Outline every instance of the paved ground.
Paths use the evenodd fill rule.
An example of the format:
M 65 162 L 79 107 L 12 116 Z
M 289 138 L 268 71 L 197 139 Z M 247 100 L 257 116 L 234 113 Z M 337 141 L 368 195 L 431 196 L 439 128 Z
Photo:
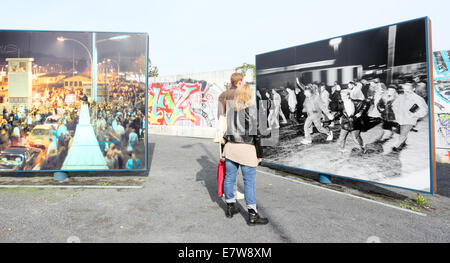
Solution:
M 217 145 L 208 140 L 200 139 L 158 136 L 152 135 L 150 141 L 152 156 L 150 173 L 142 189 L 134 190 L 0 189 L 0 242 L 65 242 L 70 236 L 76 236 L 83 242 L 365 242 L 371 236 L 378 236 L 382 242 L 450 242 L 450 199 L 439 195 L 428 196 L 434 209 L 422 216 L 324 189 L 306 180 L 298 181 L 293 177 L 276 177 L 269 174 L 283 174 L 266 168 L 259 168 L 257 179 L 257 198 L 260 212 L 269 218 L 271 223 L 265 226 L 251 227 L 246 225 L 246 212 L 229 219 L 224 216 L 224 203 L 216 197 L 216 183 Z M 415 196 L 410 192 L 379 188 L 378 192 L 390 193 L 390 204 L 395 203 L 398 198 Z M 375 187 L 365 192 L 374 196 Z M 343 187 L 344 191 L 353 194 L 354 190 Z M 242 190 L 242 178 L 238 184 Z

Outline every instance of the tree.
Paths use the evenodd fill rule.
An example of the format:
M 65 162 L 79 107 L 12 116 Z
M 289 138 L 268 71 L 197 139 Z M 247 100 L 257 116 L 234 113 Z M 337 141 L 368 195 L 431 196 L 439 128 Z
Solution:
M 149 75 L 147 76 L 152 77 L 158 77 L 159 75 L 159 74 L 157 66 L 151 66 L 149 70 Z
M 235 68 L 235 71 L 241 73 L 245 78 L 246 74 L 250 69 L 253 70 L 253 79 L 255 82 L 256 78 L 256 69 L 255 65 L 244 62 L 241 66 Z

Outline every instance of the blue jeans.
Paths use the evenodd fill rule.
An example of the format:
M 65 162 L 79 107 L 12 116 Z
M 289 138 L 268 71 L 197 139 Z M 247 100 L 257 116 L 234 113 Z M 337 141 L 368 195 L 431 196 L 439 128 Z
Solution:
M 256 196 L 255 185 L 256 167 L 251 167 L 239 164 L 228 159 L 226 159 L 226 176 L 224 182 L 224 191 L 225 195 L 226 203 L 235 203 L 236 201 L 234 194 L 234 187 L 236 180 L 237 174 L 239 167 L 241 167 L 244 183 L 244 191 L 246 204 L 248 209 L 252 209 L 256 211 Z

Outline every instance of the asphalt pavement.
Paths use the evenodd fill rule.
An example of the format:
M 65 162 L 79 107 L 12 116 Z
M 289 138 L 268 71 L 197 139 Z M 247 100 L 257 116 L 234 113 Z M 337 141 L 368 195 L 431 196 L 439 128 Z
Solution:
M 345 186 L 336 191 L 295 176 L 283 177 L 281 173 L 266 167 L 259 167 L 256 182 L 259 212 L 270 219 L 269 225 L 249 227 L 246 223 L 245 201 L 240 200 L 241 214 L 229 219 L 224 216 L 224 201 L 216 196 L 216 171 L 218 159 L 217 145 L 210 140 L 202 139 L 150 135 L 150 172 L 141 189 L 0 189 L 0 242 L 65 242 L 69 241 L 92 242 L 311 242 L 365 242 L 374 238 L 382 242 L 450 242 L 450 198 L 439 195 L 425 195 L 431 202 L 433 209 L 420 213 L 397 207 L 392 196 L 415 196 L 412 192 L 387 188 L 381 190 L 392 194 L 390 201 L 384 202 L 380 194 L 368 193 L 364 198 Z M 238 188 L 243 189 L 242 177 L 239 177 Z M 374 196 L 375 201 L 367 200 L 370 194 Z

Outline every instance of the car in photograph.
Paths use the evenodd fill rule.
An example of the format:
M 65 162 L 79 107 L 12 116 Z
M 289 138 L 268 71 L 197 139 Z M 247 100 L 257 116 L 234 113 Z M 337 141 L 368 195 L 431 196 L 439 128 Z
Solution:
M 48 116 L 44 122 L 44 125 L 49 127 L 53 127 L 53 129 L 58 129 L 58 123 L 60 119 L 61 121 L 62 116 L 58 115 L 50 115 L 52 116 Z
M 45 155 L 44 151 L 40 149 L 22 146 L 10 146 L 0 153 L 0 171 L 7 171 L 30 170 L 40 170 L 42 166 L 45 159 L 44 155 Z
M 50 142 L 51 134 L 51 127 L 48 125 L 37 125 L 37 126 L 33 128 L 30 134 L 27 139 L 28 144 L 30 147 L 39 148 L 45 151 L 47 149 Z

